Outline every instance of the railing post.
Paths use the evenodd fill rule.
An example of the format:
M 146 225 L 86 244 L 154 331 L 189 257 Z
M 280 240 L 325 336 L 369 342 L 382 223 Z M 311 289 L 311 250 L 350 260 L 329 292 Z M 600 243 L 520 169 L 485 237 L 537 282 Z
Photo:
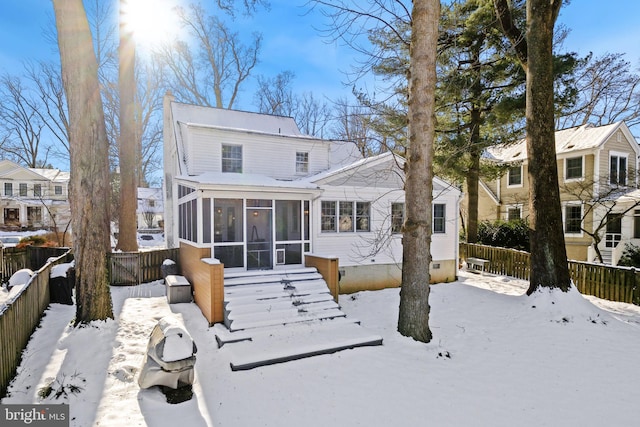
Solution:
M 224 321 L 224 265 L 218 260 L 214 258 L 210 258 L 202 260 L 209 264 L 210 268 L 211 291 L 212 295 L 212 318 L 210 324 Z
M 308 253 L 305 253 L 305 266 L 311 267 L 315 267 L 322 276 L 329 288 L 331 294 L 336 302 L 338 302 L 339 288 L 339 261 L 338 257 L 332 256 L 326 256 Z

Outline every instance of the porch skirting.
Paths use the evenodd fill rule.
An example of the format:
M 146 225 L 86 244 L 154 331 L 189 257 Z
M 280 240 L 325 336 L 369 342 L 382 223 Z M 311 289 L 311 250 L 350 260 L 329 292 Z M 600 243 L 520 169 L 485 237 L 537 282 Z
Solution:
M 340 275 L 339 290 L 340 294 L 348 294 L 368 290 L 377 290 L 387 288 L 399 287 L 401 283 L 402 273 L 402 264 L 371 264 L 373 265 L 339 266 Z M 453 260 L 433 261 L 430 272 L 432 284 L 437 283 L 444 283 L 456 280 L 457 272 L 457 263 Z

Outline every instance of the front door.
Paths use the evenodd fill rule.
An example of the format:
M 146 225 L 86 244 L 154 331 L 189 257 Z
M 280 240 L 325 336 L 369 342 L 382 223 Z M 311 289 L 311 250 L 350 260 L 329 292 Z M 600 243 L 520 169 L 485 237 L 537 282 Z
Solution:
M 272 200 L 261 200 L 251 199 L 247 201 L 246 209 L 247 239 L 247 270 L 264 269 L 271 269 L 273 268 L 272 205 Z
M 608 214 L 607 217 L 606 229 L 605 240 L 605 248 L 613 248 L 617 247 L 621 240 L 622 235 L 621 230 L 622 214 Z
M 17 208 L 5 208 L 4 211 L 4 224 L 10 226 L 20 226 L 20 210 Z

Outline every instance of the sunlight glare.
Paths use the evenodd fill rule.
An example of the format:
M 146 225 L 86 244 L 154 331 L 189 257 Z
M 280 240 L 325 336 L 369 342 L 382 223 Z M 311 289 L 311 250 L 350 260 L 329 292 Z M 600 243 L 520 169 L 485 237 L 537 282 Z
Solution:
M 175 9 L 178 5 L 178 0 L 127 0 L 124 4 L 123 17 L 127 29 L 132 31 L 136 46 L 143 49 L 147 48 L 151 49 L 156 46 L 170 41 L 177 37 L 180 27 Z

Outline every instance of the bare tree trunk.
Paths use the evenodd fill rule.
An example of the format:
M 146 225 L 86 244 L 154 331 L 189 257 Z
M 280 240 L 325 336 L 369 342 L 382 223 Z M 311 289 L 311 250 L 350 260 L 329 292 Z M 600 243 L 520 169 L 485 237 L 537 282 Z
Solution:
M 555 145 L 554 97 L 553 82 L 553 56 L 552 49 L 554 26 L 561 2 L 551 2 L 547 0 L 527 0 L 527 44 L 526 123 L 528 159 L 528 173 L 530 185 L 529 208 L 530 212 L 531 246 L 531 269 L 530 286 L 527 293 L 531 294 L 539 287 L 559 288 L 566 291 L 570 288 L 570 282 L 563 228 Z
M 412 30 L 410 56 L 409 104 L 409 149 L 405 172 L 406 217 L 403 229 L 403 255 L 402 282 L 398 326 L 398 330 L 401 334 L 422 342 L 430 342 L 432 335 L 429 326 L 429 290 L 430 277 L 429 268 L 431 259 L 430 242 L 431 244 L 433 171 L 432 165 L 435 133 L 435 120 L 436 56 L 440 10 L 439 0 L 414 0 L 412 14 L 413 25 Z
M 526 37 L 514 23 L 508 0 L 494 0 L 495 9 L 503 30 L 510 40 L 526 73 L 526 139 L 528 155 L 528 175 L 530 184 L 529 209 L 531 268 L 530 284 L 527 294 L 533 294 L 539 287 L 558 288 L 567 291 L 571 283 L 565 247 L 555 145 L 553 54 L 552 50 L 554 25 L 563 1 L 537 0 L 527 0 L 527 24 Z
M 469 205 L 468 204 L 467 243 L 476 243 L 478 239 L 478 217 L 479 195 L 480 167 L 480 159 L 482 151 L 480 129 L 482 122 L 482 115 L 480 107 L 477 102 L 473 102 L 471 107 L 470 118 L 471 131 L 470 138 L 470 161 L 467 179 L 467 186 Z M 480 54 L 479 49 L 481 45 L 476 45 L 471 51 L 473 60 L 472 70 L 475 72 L 475 78 L 471 88 L 471 99 L 478 100 L 482 99 L 482 92 L 483 92 L 481 71 Z
M 471 146 L 470 160 L 470 164 L 467 177 L 468 207 L 467 230 L 467 243 L 477 243 L 478 239 L 478 218 L 479 196 L 480 155 L 476 151 L 476 147 Z
M 69 135 L 71 166 L 70 195 L 72 222 L 73 243 L 76 271 L 76 324 L 113 318 L 112 302 L 110 296 L 106 264 L 106 253 L 110 250 L 109 227 L 109 178 L 108 143 L 98 81 L 97 66 L 92 39 L 82 0 L 53 0 L 62 70 L 62 77 L 68 103 L 70 131 Z
M 135 65 L 135 46 L 131 31 L 127 29 L 122 18 L 123 11 L 126 7 L 126 0 L 120 0 L 120 34 L 119 57 L 119 125 L 120 129 L 119 146 L 120 184 L 119 229 L 117 249 L 130 252 L 138 250 L 137 239 L 136 213 L 137 207 L 137 181 L 136 177 L 137 169 L 138 141 L 135 124 L 135 99 L 136 85 L 134 69 Z

